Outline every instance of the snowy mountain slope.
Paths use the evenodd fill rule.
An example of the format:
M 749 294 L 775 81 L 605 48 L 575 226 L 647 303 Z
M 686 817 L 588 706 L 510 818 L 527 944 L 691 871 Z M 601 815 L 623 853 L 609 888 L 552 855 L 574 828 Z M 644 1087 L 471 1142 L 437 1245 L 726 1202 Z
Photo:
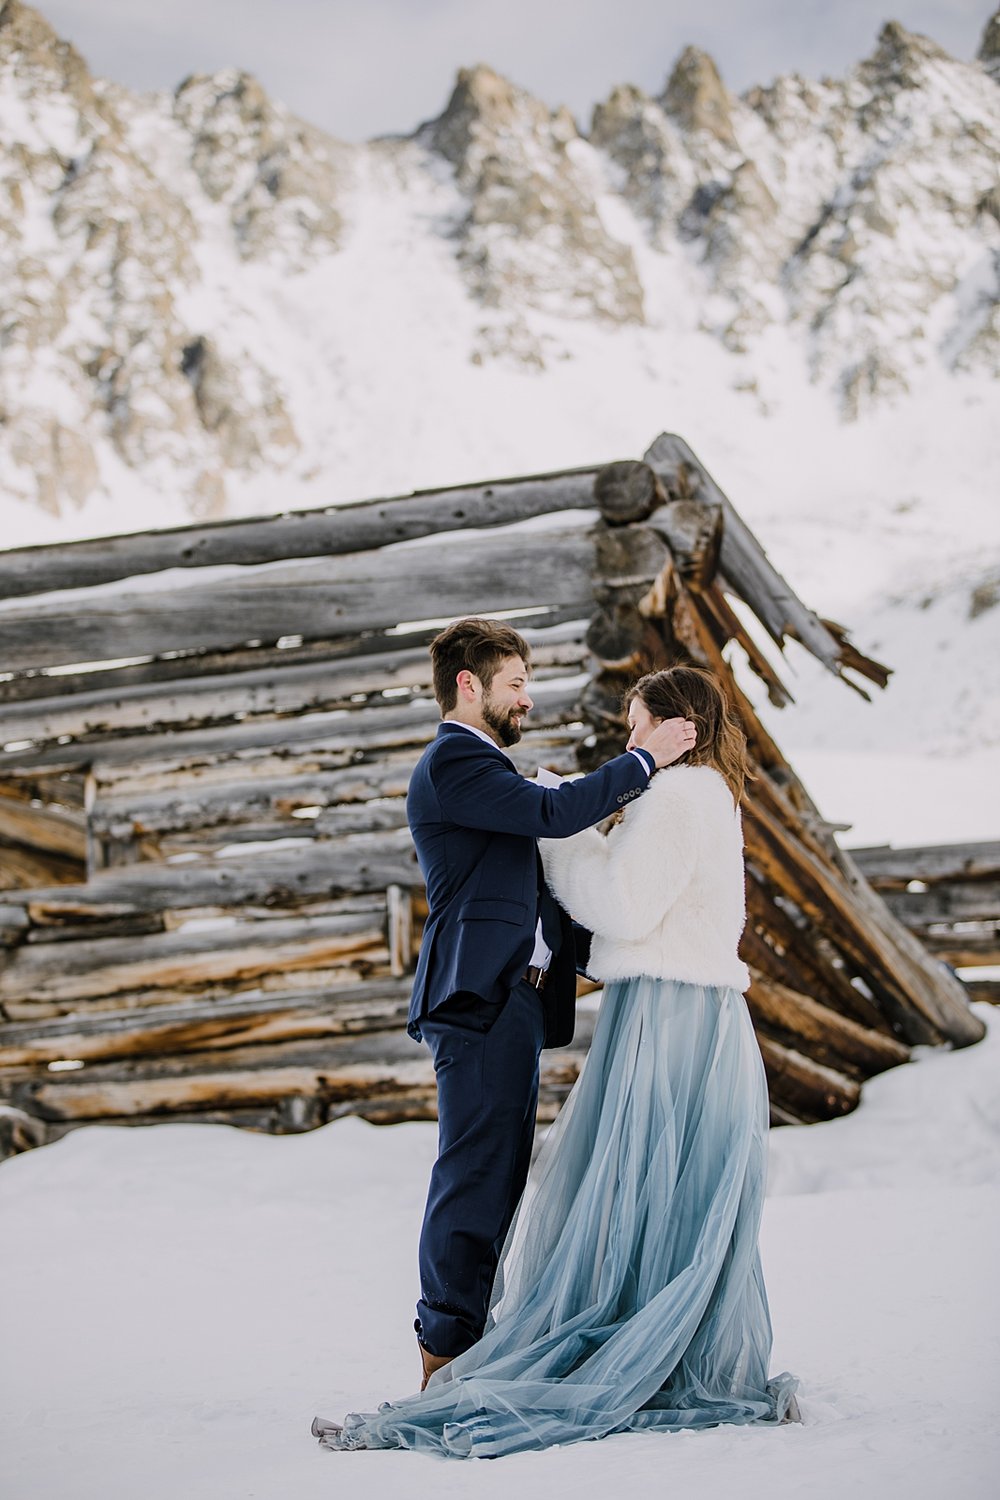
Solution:
M 97 79 L 33 9 L 4 0 L 0 10 L 0 252 L 5 300 L 0 396 L 4 433 L 0 489 L 16 520 L 10 540 L 329 499 L 359 493 L 484 472 L 602 456 L 586 439 L 607 430 L 611 452 L 621 450 L 637 383 L 665 381 L 679 368 L 714 403 L 718 385 L 743 387 L 734 419 L 746 426 L 781 395 L 767 377 L 770 342 L 784 334 L 786 387 L 808 376 L 841 414 L 856 415 L 952 373 L 963 401 L 995 373 L 1000 341 L 996 310 L 1000 239 L 1000 93 L 992 76 L 996 27 L 987 28 L 981 63 L 963 64 L 891 22 L 870 57 L 840 83 L 788 78 L 733 98 L 706 55 L 687 49 L 657 100 L 621 87 L 596 111 L 589 142 L 565 110 L 556 112 L 482 66 L 461 73 L 446 111 L 410 138 L 347 148 L 292 115 L 234 69 L 185 80 L 173 94 L 143 97 Z M 400 432 L 399 463 L 359 462 L 358 454 L 388 429 Z M 543 410 L 548 446 L 515 422 L 522 404 Z M 600 377 L 610 362 L 631 372 L 624 385 Z M 471 441 L 454 443 L 454 403 Z M 482 429 L 503 424 L 507 441 L 482 441 Z M 653 426 L 680 425 L 663 401 Z M 62 521 L 52 528 L 33 517 L 36 505 Z M 568 362 L 584 380 L 556 378 Z
M 1000 735 L 1000 610 L 995 607 L 1000 566 L 1000 434 L 996 406 L 1000 23 L 987 26 L 978 63 L 955 62 L 928 41 L 887 25 L 870 57 L 841 82 L 787 78 L 735 99 L 703 53 L 685 52 L 657 100 L 623 87 L 596 111 L 590 134 L 483 66 L 462 73 L 446 111 L 413 135 L 348 148 L 297 119 L 234 70 L 184 81 L 173 94 L 143 97 L 95 78 L 34 10 L 0 2 L 0 512 L 6 545 L 185 522 L 194 516 L 256 513 L 637 455 L 664 427 L 684 434 L 804 598 L 899 670 L 871 708 L 791 657 L 803 704 L 778 716 L 774 731 L 789 752 L 837 745 L 881 755 L 995 746 Z

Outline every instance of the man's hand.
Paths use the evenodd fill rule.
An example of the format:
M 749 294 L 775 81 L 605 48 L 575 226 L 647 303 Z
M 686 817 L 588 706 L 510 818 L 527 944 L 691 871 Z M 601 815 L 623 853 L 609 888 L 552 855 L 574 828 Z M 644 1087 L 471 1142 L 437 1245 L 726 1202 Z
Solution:
M 695 746 L 696 740 L 696 729 L 694 723 L 685 719 L 675 718 L 662 721 L 655 727 L 640 747 L 652 755 L 658 769 L 670 765 Z

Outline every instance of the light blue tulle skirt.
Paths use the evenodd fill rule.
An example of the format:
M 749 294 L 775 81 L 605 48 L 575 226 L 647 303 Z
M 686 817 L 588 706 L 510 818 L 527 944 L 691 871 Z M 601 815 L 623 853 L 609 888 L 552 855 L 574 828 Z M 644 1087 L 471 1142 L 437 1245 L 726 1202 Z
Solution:
M 328 1448 L 408 1448 L 457 1457 L 494 1457 L 618 1433 L 781 1421 L 797 1382 L 787 1374 L 768 1380 L 772 1333 L 758 1250 L 766 1171 L 768 1104 L 762 1065 L 745 1001 L 735 990 L 642 977 L 607 984 L 585 1068 L 541 1149 L 502 1256 L 483 1340 L 433 1376 L 426 1391 L 336 1423 L 317 1418 L 312 1430 Z

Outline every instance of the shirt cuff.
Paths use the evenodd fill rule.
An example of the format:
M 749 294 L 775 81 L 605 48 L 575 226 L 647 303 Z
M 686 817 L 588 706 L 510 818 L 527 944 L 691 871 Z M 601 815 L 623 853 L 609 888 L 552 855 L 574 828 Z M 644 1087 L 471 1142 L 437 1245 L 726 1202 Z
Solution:
M 651 777 L 652 773 L 655 768 L 655 763 L 652 757 L 648 752 L 638 748 L 632 748 L 628 752 L 637 758 L 646 772 L 647 777 Z

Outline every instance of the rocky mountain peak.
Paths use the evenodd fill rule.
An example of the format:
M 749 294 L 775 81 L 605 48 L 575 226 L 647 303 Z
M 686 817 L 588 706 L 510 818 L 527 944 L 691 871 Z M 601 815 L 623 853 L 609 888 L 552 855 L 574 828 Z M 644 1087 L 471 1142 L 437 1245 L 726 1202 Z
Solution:
M 442 115 L 428 126 L 427 138 L 432 147 L 462 173 L 468 169 L 475 171 L 477 156 L 495 147 L 500 137 L 513 133 L 534 135 L 555 145 L 564 144 L 577 134 L 574 123 L 564 113 L 553 116 L 546 106 L 483 63 L 472 68 L 460 70 L 450 99 Z
M 1000 83 L 1000 9 L 986 23 L 977 54 L 977 58 L 989 74 Z
M 690 45 L 680 54 L 659 101 L 664 109 L 684 130 L 705 132 L 726 145 L 735 145 L 732 117 L 733 98 L 723 83 L 714 60 L 708 54 Z
M 189 76 L 173 95 L 173 116 L 191 138 L 190 161 L 208 198 L 227 206 L 237 245 L 243 258 L 270 254 L 278 244 L 294 253 L 336 248 L 342 227 L 337 204 L 346 149 L 321 131 L 301 121 L 272 100 L 256 78 L 238 69 L 224 69 L 214 74 Z
M 481 343 L 474 358 L 510 354 L 523 363 L 545 365 L 545 345 L 531 336 L 522 316 L 526 307 L 573 317 L 592 317 L 620 323 L 642 321 L 642 290 L 632 252 L 606 229 L 595 201 L 604 188 L 600 174 L 567 109 L 554 111 L 483 64 L 460 72 L 445 112 L 418 132 L 420 142 L 450 163 L 467 208 L 457 228 L 460 267 L 480 304 L 499 315 L 481 329 Z
M 85 61 L 69 43 L 61 39 L 40 13 L 16 0 L 0 0 L 0 68 L 15 74 L 22 88 L 29 88 L 37 92 L 54 89 L 71 97 L 79 108 L 93 110 L 96 106 L 92 80 Z
M 949 54 L 931 39 L 909 31 L 896 21 L 889 21 L 881 29 L 875 51 L 859 68 L 859 76 L 868 84 L 894 89 L 911 89 L 919 86 L 924 66 L 928 62 L 951 62 Z

